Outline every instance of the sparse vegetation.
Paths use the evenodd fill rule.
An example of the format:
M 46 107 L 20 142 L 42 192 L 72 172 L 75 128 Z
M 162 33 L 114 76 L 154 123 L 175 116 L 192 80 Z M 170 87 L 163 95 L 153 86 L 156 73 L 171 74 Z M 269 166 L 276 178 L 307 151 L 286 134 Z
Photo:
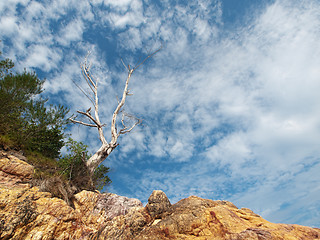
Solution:
M 66 137 L 64 131 L 68 122 L 67 116 L 69 109 L 63 106 L 48 106 L 47 99 L 42 99 L 43 86 L 44 80 L 40 80 L 36 74 L 25 71 L 22 73 L 16 73 L 12 71 L 14 64 L 10 59 L 3 59 L 0 63 L 0 146 L 5 149 L 17 150 L 24 153 L 27 158 L 27 161 L 35 167 L 35 172 L 33 180 L 33 184 L 39 186 L 42 190 L 51 192 L 54 196 L 59 197 L 69 202 L 74 193 L 78 192 L 84 189 L 88 190 L 101 189 L 112 180 L 106 175 L 110 169 L 104 166 L 99 166 L 96 170 L 93 175 L 89 174 L 87 167 L 83 159 L 89 156 L 86 145 L 75 141 L 70 138 L 67 142 L 63 142 Z M 60 150 L 65 145 L 68 151 L 65 156 L 61 156 Z
M 70 138 L 66 144 L 66 147 L 69 153 L 59 160 L 59 165 L 61 169 L 64 169 L 62 173 L 72 184 L 78 188 L 81 188 L 89 190 L 92 189 L 101 189 L 107 184 L 111 183 L 111 181 L 107 174 L 109 172 L 109 168 L 105 167 L 104 165 L 100 165 L 95 171 L 92 179 L 89 177 L 90 175 L 87 167 L 85 163 L 89 156 L 88 149 L 87 151 L 87 146 L 80 142 L 76 142 Z

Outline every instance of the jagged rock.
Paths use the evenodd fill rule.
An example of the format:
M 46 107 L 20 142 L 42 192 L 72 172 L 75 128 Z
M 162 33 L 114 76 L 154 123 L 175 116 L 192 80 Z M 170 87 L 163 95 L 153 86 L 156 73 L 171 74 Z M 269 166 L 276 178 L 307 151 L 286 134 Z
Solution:
M 1 181 L 3 187 L 11 188 L 15 186 L 16 187 L 22 187 L 26 186 L 26 182 L 31 180 L 34 172 L 34 167 L 27 163 L 21 160 L 17 157 L 11 154 L 9 154 L 4 151 L 0 150 L 0 183 Z
M 154 218 L 162 218 L 162 216 L 169 213 L 171 208 L 171 204 L 169 200 L 164 192 L 160 190 L 154 190 L 150 196 L 148 200 L 148 205 L 147 203 L 146 208 L 151 216 Z
M 123 240 L 127 239 L 144 240 L 167 240 L 171 239 L 198 240 L 257 240 L 281 240 L 320 239 L 320 230 L 302 226 L 270 223 L 248 209 L 239 209 L 231 203 L 226 201 L 214 201 L 200 198 L 195 196 L 190 197 L 182 200 L 172 206 L 169 214 L 162 216 L 162 219 L 153 219 L 146 208 L 131 212 L 124 216 L 117 217 L 108 222 L 102 229 L 93 235 L 94 239 L 116 239 Z
M 91 237 L 91 239 L 115 239 L 119 240 L 136 239 L 139 234 L 144 231 L 146 227 L 152 223 L 152 218 L 149 214 L 146 208 L 141 208 L 137 209 L 133 209 L 129 210 L 127 214 L 113 218 L 111 221 L 109 221 L 95 233 Z
M 49 193 L 40 191 L 38 187 L 31 187 L 31 185 L 18 183 L 10 186 L 0 178 L 0 239 L 43 239 L 72 240 L 83 239 L 138 240 L 167 240 L 171 239 L 198 240 L 310 240 L 320 239 L 320 229 L 294 225 L 270 223 L 246 208 L 239 209 L 231 203 L 226 201 L 215 201 L 192 196 L 172 205 L 164 193 L 160 191 L 155 191 L 151 194 L 147 206 L 143 208 L 140 201 L 136 199 L 130 199 L 112 194 L 102 194 L 97 191 L 83 191 L 75 195 L 73 199 L 74 209 L 61 199 L 55 198 Z M 4 168 L 10 178 L 28 179 L 32 174 L 29 166 L 28 174 L 21 174 L 21 167 L 16 167 L 18 160 L 9 161 L 13 157 L 1 155 L 9 160 L 1 161 L 0 175 Z
M 113 219 L 114 217 L 127 214 L 130 209 L 133 208 L 138 209 L 142 207 L 143 207 L 143 205 L 140 200 L 132 198 L 129 198 L 110 193 L 106 193 L 108 194 L 100 194 L 96 206 L 96 210 L 100 212 L 103 208 L 104 209 L 106 214 L 105 217 L 109 220 Z
M 75 209 L 71 208 L 66 202 L 61 199 L 56 198 L 52 198 L 50 193 L 40 191 L 38 187 L 18 189 L 1 189 L 0 194 L 0 239 L 68 239 L 89 239 L 90 235 L 96 232 L 110 220 L 110 212 L 101 205 L 101 199 L 108 198 L 108 194 L 102 194 L 98 192 L 83 191 L 75 195 L 74 200 Z M 141 205 L 137 201 L 133 200 L 127 199 L 127 203 L 136 203 L 131 206 L 130 204 L 123 206 L 122 211 L 116 211 L 112 213 L 114 217 L 128 212 L 132 209 L 137 209 L 136 205 Z M 135 225 L 139 222 L 135 218 Z M 113 196 L 114 200 L 118 197 Z M 118 196 L 120 200 L 123 197 Z M 117 209 L 118 205 L 113 208 Z
M 110 208 L 115 210 L 111 213 L 113 217 L 126 213 L 132 208 L 134 209 L 143 204 L 138 200 L 119 196 L 113 194 L 102 194 L 98 192 L 84 191 L 74 195 L 73 202 L 74 208 L 70 207 L 66 202 L 59 198 L 53 197 L 51 193 L 43 192 L 37 187 L 31 187 L 31 184 L 26 183 L 22 184 L 17 183 L 18 179 L 28 181 L 33 172 L 33 167 L 9 154 L 2 154 L 0 172 L 0 176 L 4 175 L 5 170 L 8 177 L 5 179 L 0 177 L 0 239 L 89 239 L 90 235 L 96 232 L 108 222 L 111 212 L 103 204 L 105 199 L 113 199 L 116 206 Z M 121 211 L 116 211 L 121 205 Z M 8 181 L 12 183 L 8 186 Z

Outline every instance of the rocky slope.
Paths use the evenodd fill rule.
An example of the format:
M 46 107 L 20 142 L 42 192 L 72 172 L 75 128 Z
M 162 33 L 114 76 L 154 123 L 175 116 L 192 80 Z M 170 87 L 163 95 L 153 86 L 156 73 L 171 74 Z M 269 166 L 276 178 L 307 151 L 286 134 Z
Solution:
M 311 228 L 297 225 L 279 224 L 270 223 L 248 209 L 239 209 L 231 203 L 226 201 L 215 201 L 204 199 L 194 196 L 184 199 L 172 206 L 165 194 L 161 191 L 154 191 L 149 198 L 147 206 L 143 207 L 139 200 L 126 198 L 115 194 L 83 191 L 75 195 L 72 208 L 65 201 L 52 197 L 50 193 L 40 191 L 39 187 L 31 187 L 30 182 L 34 171 L 33 167 L 23 161 L 23 157 L 14 156 L 2 151 L 0 162 L 0 239 L 113 239 L 143 239 L 147 240 L 170 239 L 195 239 L 199 240 L 222 239 L 234 240 L 247 239 L 263 240 L 272 239 L 320 239 L 320 229 Z

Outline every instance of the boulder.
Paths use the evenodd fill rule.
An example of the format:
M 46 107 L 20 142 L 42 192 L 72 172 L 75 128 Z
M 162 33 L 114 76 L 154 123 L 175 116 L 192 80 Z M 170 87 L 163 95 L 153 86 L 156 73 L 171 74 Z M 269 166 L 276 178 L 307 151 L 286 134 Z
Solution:
M 169 213 L 171 209 L 171 204 L 169 200 L 164 192 L 160 190 L 154 190 L 150 196 L 148 200 L 148 204 L 146 206 L 147 211 L 148 211 L 151 216 L 152 217 L 156 219 L 162 218 L 164 215 L 169 214 Z
M 127 239 L 144 240 L 167 240 L 171 239 L 198 240 L 297 240 L 320 239 L 320 230 L 315 228 L 301 226 L 297 225 L 279 224 L 270 223 L 259 216 L 247 208 L 239 209 L 233 204 L 227 201 L 216 201 L 200 198 L 195 196 L 191 196 L 178 202 L 170 207 L 169 212 L 161 211 L 161 219 L 155 219 L 153 214 L 148 205 L 144 208 L 133 211 L 129 211 L 127 215 L 115 217 L 97 232 L 92 235 L 95 239 L 116 239 L 123 240 Z M 165 196 L 157 191 L 151 198 L 158 195 Z
M 106 193 L 108 194 L 100 194 L 98 199 L 96 205 L 95 209 L 98 211 L 105 210 L 105 217 L 109 220 L 113 219 L 114 217 L 127 214 L 129 210 L 133 208 L 136 209 L 143 207 L 143 205 L 140 200 L 134 198 L 130 198 L 110 193 Z

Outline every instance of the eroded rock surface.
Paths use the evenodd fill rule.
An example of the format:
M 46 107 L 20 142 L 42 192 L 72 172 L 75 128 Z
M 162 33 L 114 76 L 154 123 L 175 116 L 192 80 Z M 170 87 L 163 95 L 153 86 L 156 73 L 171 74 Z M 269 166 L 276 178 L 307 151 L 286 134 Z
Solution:
M 133 208 L 136 209 L 143 207 L 142 202 L 137 199 L 120 196 L 111 193 L 107 193 L 105 194 L 100 194 L 97 201 L 95 209 L 99 212 L 102 210 L 106 211 L 105 212 L 105 217 L 109 220 L 113 219 L 114 217 L 127 214 L 129 210 Z
M 131 199 L 113 194 L 102 194 L 98 192 L 83 191 L 75 195 L 73 201 L 74 208 L 70 207 L 64 200 L 53 197 L 49 192 L 41 192 L 39 188 L 27 183 L 32 179 L 33 167 L 27 163 L 10 154 L 2 154 L 0 161 L 0 176 L 7 176 L 0 178 L 0 239 L 88 239 L 102 227 L 112 218 L 127 213 L 132 208 L 142 208 L 142 203 L 136 199 Z
M 320 239 L 320 230 L 296 225 L 278 224 L 270 223 L 248 209 L 239 209 L 231 203 L 226 201 L 214 201 L 200 198 L 195 196 L 191 196 L 178 202 L 170 207 L 170 213 L 166 215 L 162 213 L 162 218 L 156 219 L 150 215 L 147 207 L 130 213 L 124 216 L 120 216 L 107 223 L 99 234 L 95 234 L 96 239 L 120 239 L 155 240 L 179 239 L 216 240 L 273 240 L 283 240 Z
M 34 172 L 34 167 L 23 161 L 17 157 L 2 150 L 0 150 L 0 181 L 2 185 L 2 187 L 12 188 L 13 187 L 22 187 L 27 186 L 26 183 L 31 180 Z M 21 155 L 20 158 L 24 158 Z
M 320 239 L 320 229 L 306 227 L 297 225 L 279 224 L 270 223 L 248 209 L 239 209 L 231 203 L 226 201 L 215 201 L 201 198 L 194 196 L 184 199 L 173 205 L 162 191 L 154 191 L 149 198 L 147 206 L 143 207 L 140 201 L 108 193 L 104 194 L 90 191 L 83 191 L 75 195 L 73 201 L 74 208 L 70 207 L 65 201 L 52 197 L 50 193 L 40 191 L 38 187 L 32 187 L 27 182 L 32 178 L 33 167 L 21 160 L 9 154 L 2 154 L 0 162 L 0 176 L 7 176 L 0 178 L 0 239 L 55 239 L 59 240 L 68 239 L 92 239 L 128 240 L 132 239 L 143 240 L 175 239 L 214 240 L 284 240 L 297 240 Z
M 171 208 L 171 204 L 169 200 L 164 192 L 159 190 L 154 190 L 150 196 L 148 200 L 148 205 L 147 203 L 146 208 L 150 215 L 154 218 L 160 218 L 164 215 L 166 215 L 170 213 Z

